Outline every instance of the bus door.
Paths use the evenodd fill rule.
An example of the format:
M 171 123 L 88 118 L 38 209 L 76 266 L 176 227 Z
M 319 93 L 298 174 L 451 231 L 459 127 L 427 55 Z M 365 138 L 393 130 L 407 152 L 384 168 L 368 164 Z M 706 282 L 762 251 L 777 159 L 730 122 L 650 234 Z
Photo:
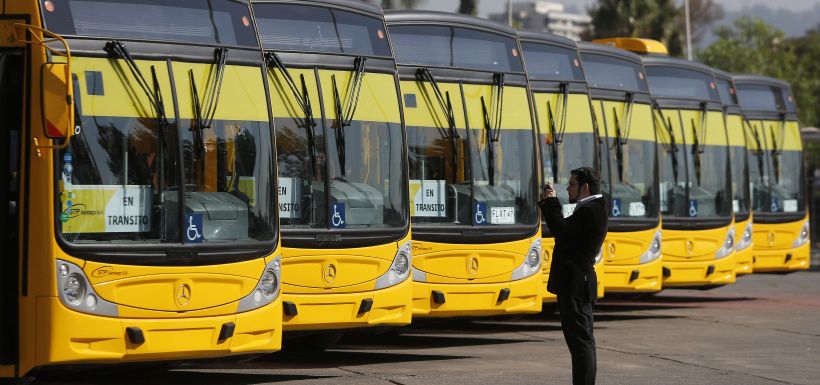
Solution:
M 21 177 L 20 152 L 23 103 L 23 90 L 24 68 L 23 49 L 0 49 L 0 122 L 3 122 L 3 128 L 0 132 L 0 179 L 5 184 L 0 190 L 0 208 L 2 212 L 0 222 L 0 232 L 5 251 L 0 259 L 0 329 L 0 377 L 9 377 L 14 375 L 13 369 L 17 362 L 18 326 L 18 271 L 20 256 L 19 239 L 21 226 L 19 220 L 20 207 Z

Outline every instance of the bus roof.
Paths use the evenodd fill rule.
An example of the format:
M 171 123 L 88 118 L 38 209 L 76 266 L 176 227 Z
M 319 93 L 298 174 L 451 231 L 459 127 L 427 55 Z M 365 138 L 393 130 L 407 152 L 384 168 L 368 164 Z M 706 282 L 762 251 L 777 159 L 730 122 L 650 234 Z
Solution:
M 602 54 L 617 57 L 621 59 L 631 61 L 642 64 L 641 57 L 635 53 L 605 44 L 585 42 L 576 42 L 578 49 L 581 53 L 587 53 Z
M 315 6 L 326 6 L 352 9 L 373 14 L 380 17 L 383 15 L 382 9 L 378 6 L 368 2 L 352 0 L 314 0 L 307 2 L 296 0 L 251 0 L 251 4 L 271 4 L 276 3 Z
M 780 79 L 775 78 L 766 76 L 751 74 L 739 74 L 733 76 L 733 80 L 736 85 L 745 84 L 756 84 L 767 85 L 786 89 L 791 90 L 790 84 Z
M 699 62 L 666 56 L 644 56 L 642 58 L 645 67 L 654 66 L 672 66 L 684 68 L 706 73 L 714 77 L 714 68 L 706 65 Z
M 457 13 L 419 10 L 388 10 L 384 12 L 385 20 L 388 25 L 393 24 L 442 25 L 458 26 L 479 28 L 506 35 L 516 38 L 517 35 L 515 30 L 504 25 L 485 19 Z
M 524 41 L 554 45 L 558 45 L 573 49 L 577 49 L 577 45 L 575 41 L 565 37 L 543 32 L 522 31 L 518 31 L 519 40 Z
M 712 69 L 715 77 L 716 79 L 727 80 L 731 82 L 734 82 L 733 75 L 730 73 L 713 67 Z

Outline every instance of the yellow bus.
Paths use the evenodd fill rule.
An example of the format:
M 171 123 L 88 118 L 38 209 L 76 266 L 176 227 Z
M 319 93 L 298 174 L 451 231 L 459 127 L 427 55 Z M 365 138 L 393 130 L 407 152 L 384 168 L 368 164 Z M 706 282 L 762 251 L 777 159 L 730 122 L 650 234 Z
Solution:
M 733 223 L 732 188 L 728 135 L 725 127 L 722 107 L 711 67 L 695 62 L 664 56 L 644 56 L 643 60 L 652 96 L 659 114 L 658 124 L 662 127 L 660 141 L 666 150 L 661 155 L 662 166 L 660 187 L 663 222 L 663 239 L 664 287 L 693 287 L 708 288 L 735 282 L 736 263 L 734 258 L 735 232 Z
M 732 179 L 732 204 L 734 215 L 734 228 L 736 237 L 735 248 L 736 275 L 745 275 L 753 272 L 753 233 L 750 184 L 759 182 L 750 180 L 750 172 L 759 175 L 756 159 L 751 162 L 749 150 L 752 146 L 751 138 L 746 135 L 742 116 L 731 74 L 715 69 L 714 73 L 718 92 L 724 111 L 724 120 L 730 147 L 730 164 Z
M 105 2 L 86 0 L 5 2 L 3 9 L 0 57 L 3 100 L 3 178 L 7 179 L 4 227 L 7 251 L 0 274 L 3 282 L 0 369 L 1 377 L 20 377 L 37 368 L 63 364 L 111 363 L 203 357 L 278 350 L 281 343 L 280 265 L 275 170 L 269 112 L 262 83 L 264 67 L 248 3 L 223 0 L 194 0 L 180 3 L 152 0 Z
M 412 287 L 410 277 L 411 254 L 408 207 L 406 147 L 396 67 L 381 9 L 371 4 L 352 1 L 254 1 L 252 5 L 268 71 L 267 81 L 275 123 L 279 189 L 279 215 L 282 227 L 284 332 L 326 330 L 331 332 L 316 334 L 317 339 L 337 335 L 339 330 L 377 325 L 405 325 L 411 322 Z
M 602 190 L 609 199 L 610 213 L 608 234 L 603 246 L 604 272 L 604 283 L 606 292 L 658 292 L 662 286 L 661 236 L 658 151 L 650 97 L 640 57 L 633 53 L 607 45 L 592 43 L 578 43 L 581 60 L 589 85 L 593 108 L 593 116 L 604 140 L 600 142 L 602 157 Z
M 746 129 L 757 142 L 759 150 L 749 162 L 763 161 L 765 169 L 760 173 L 762 183 L 756 184 L 756 178 L 752 175 L 752 198 L 754 213 L 753 224 L 754 272 L 786 272 L 808 269 L 810 264 L 810 244 L 809 215 L 807 209 L 805 175 L 801 140 L 795 102 L 789 84 L 780 80 L 756 75 L 735 75 L 734 80 L 741 108 L 747 124 Z
M 569 204 L 566 189 L 572 169 L 585 166 L 592 167 L 600 172 L 601 162 L 598 143 L 599 133 L 592 116 L 589 92 L 575 42 L 570 39 L 550 34 L 518 31 L 532 94 L 533 110 L 538 131 L 538 139 L 541 180 L 549 180 L 555 185 L 558 196 L 564 202 L 564 215 L 570 215 L 575 204 Z M 551 253 L 554 247 L 554 239 L 548 228 L 542 223 L 542 297 L 544 302 L 556 302 L 556 295 L 545 291 L 549 274 Z M 597 273 L 598 296 L 603 297 L 604 290 L 602 258 L 600 254 L 594 266 Z
M 515 31 L 504 26 L 471 16 L 427 11 L 386 11 L 385 15 L 399 68 L 408 139 L 411 211 L 413 226 L 413 317 L 471 316 L 539 312 L 542 304 L 541 245 L 540 221 L 537 208 L 537 176 L 535 137 L 525 69 Z

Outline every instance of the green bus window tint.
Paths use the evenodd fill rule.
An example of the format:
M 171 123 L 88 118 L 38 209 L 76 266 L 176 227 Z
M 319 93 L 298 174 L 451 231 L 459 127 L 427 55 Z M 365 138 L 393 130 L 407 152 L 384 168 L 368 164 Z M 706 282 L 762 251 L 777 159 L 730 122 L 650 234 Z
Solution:
M 646 66 L 646 70 L 650 92 L 653 97 L 668 98 L 676 98 L 719 101 L 718 93 L 712 75 L 688 69 L 660 66 Z
M 534 155 L 532 149 L 532 130 L 501 129 L 498 140 L 490 143 L 495 147 L 491 153 L 487 145 L 487 135 L 484 127 L 471 129 L 470 138 L 470 146 L 472 163 L 473 189 L 474 204 L 483 203 L 487 205 L 487 211 L 490 215 L 486 223 L 490 225 L 533 224 L 537 222 L 536 197 L 532 194 L 535 189 L 536 177 L 532 162 Z M 490 175 L 490 157 L 492 153 L 493 179 Z
M 720 98 L 722 105 L 726 106 L 731 105 L 739 105 L 737 95 L 734 89 L 729 81 L 724 79 L 717 79 L 717 87 Z
M 533 80 L 570 81 L 580 81 L 584 80 L 583 72 L 580 65 L 580 61 L 575 50 L 551 45 L 532 43 L 522 43 L 522 47 L 524 54 L 528 77 Z
M 540 134 L 540 145 L 542 169 L 542 174 L 545 181 L 552 181 L 555 186 L 555 190 L 559 199 L 563 202 L 568 202 L 568 194 L 566 190 L 572 169 L 585 166 L 592 167 L 594 163 L 595 140 L 595 136 L 591 133 L 567 133 L 563 135 L 562 142 L 557 144 L 557 151 L 556 155 L 558 162 L 558 178 L 556 180 L 553 174 L 553 148 L 551 144 L 552 140 L 549 134 L 544 133 Z
M 589 85 L 596 88 L 606 88 L 627 91 L 633 91 L 648 92 L 648 87 L 641 68 L 640 64 L 630 61 L 609 56 L 596 54 L 582 53 L 582 61 Z
M 331 132 L 327 138 L 328 145 L 327 152 L 331 204 L 343 203 L 345 212 L 344 228 L 397 228 L 405 226 L 407 222 L 404 213 L 404 197 L 407 186 L 404 181 L 402 156 L 404 143 L 401 125 L 397 123 L 353 120 L 344 130 L 344 144 L 339 143 L 339 136 Z M 344 155 L 340 158 L 340 150 Z
M 284 4 L 253 4 L 261 41 L 264 49 L 291 51 L 341 53 L 368 56 L 392 56 L 386 35 L 383 21 L 377 18 L 332 8 L 302 5 Z
M 392 26 L 390 32 L 397 62 L 400 64 L 480 70 L 496 72 L 523 72 L 523 67 L 515 39 L 508 36 L 465 28 L 427 25 L 423 26 Z
M 458 136 L 453 143 L 449 130 L 440 128 L 407 126 L 409 163 L 410 191 L 412 203 L 411 214 L 414 223 L 433 224 L 450 224 L 471 225 L 470 188 L 470 155 L 466 129 L 457 130 Z M 455 142 L 455 152 L 452 146 Z
M 780 110 L 778 100 L 781 99 L 780 92 L 776 89 L 769 86 L 753 84 L 737 84 L 736 88 L 741 108 L 750 111 L 770 111 L 775 112 Z
M 265 241 L 273 239 L 275 229 L 273 216 L 275 192 L 272 188 L 273 158 L 269 126 L 267 122 L 224 120 L 214 120 L 209 127 L 202 127 L 188 119 L 179 121 L 184 130 L 182 142 L 184 161 L 186 211 L 196 214 L 200 209 L 207 214 L 203 216 L 206 221 L 204 238 L 206 242 L 234 241 L 251 239 Z
M 615 137 L 607 140 L 610 168 L 602 167 L 602 182 L 601 191 L 606 192 L 611 191 L 611 204 L 610 217 L 646 218 L 657 218 L 659 210 L 659 199 L 656 195 L 653 187 L 657 182 L 655 177 L 657 165 L 655 161 L 656 153 L 656 142 L 633 139 L 628 139 L 627 143 L 622 146 L 623 155 L 622 172 L 619 177 L 617 156 L 615 146 L 617 145 Z
M 178 201 L 178 192 L 180 185 L 178 178 L 178 137 L 173 124 L 163 133 L 157 119 L 108 116 L 82 116 L 80 125 L 82 129 L 79 134 L 73 136 L 67 149 L 60 153 L 59 172 L 63 188 L 60 193 L 61 213 L 59 219 L 63 235 L 69 242 L 113 242 L 122 241 L 179 242 L 179 226 L 169 226 L 163 214 L 171 208 L 164 203 L 169 200 Z
M 164 0 L 63 0 L 54 2 L 52 11 L 44 10 L 45 26 L 57 34 L 68 35 L 102 37 L 114 39 L 137 39 L 205 44 L 258 47 L 258 44 L 248 5 L 233 0 L 179 0 L 171 2 Z
M 730 149 L 732 180 L 733 204 L 734 214 L 747 214 L 750 210 L 751 200 L 749 186 L 750 178 L 746 171 L 748 166 L 747 150 L 745 147 L 733 146 Z

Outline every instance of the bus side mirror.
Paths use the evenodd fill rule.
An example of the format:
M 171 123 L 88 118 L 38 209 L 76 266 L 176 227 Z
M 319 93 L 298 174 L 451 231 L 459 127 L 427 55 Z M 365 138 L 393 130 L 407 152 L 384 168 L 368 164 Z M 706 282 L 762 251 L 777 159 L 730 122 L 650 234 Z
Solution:
M 74 99 L 71 72 L 68 63 L 45 63 L 41 68 L 41 106 L 44 135 L 50 139 L 62 138 L 68 141 L 74 132 Z
M 72 76 L 70 68 L 71 58 L 71 51 L 65 39 L 54 33 L 37 26 L 15 22 L 13 38 L 16 42 L 43 48 L 49 53 L 49 61 L 42 65 L 41 74 L 40 104 L 44 134 L 48 139 L 63 139 L 62 144 L 52 145 L 44 145 L 34 144 L 38 147 L 62 149 L 68 146 L 71 136 L 75 133 L 74 122 L 74 101 Z M 53 57 L 63 57 L 63 61 L 52 61 Z M 52 45 L 62 46 L 62 50 L 56 49 Z

